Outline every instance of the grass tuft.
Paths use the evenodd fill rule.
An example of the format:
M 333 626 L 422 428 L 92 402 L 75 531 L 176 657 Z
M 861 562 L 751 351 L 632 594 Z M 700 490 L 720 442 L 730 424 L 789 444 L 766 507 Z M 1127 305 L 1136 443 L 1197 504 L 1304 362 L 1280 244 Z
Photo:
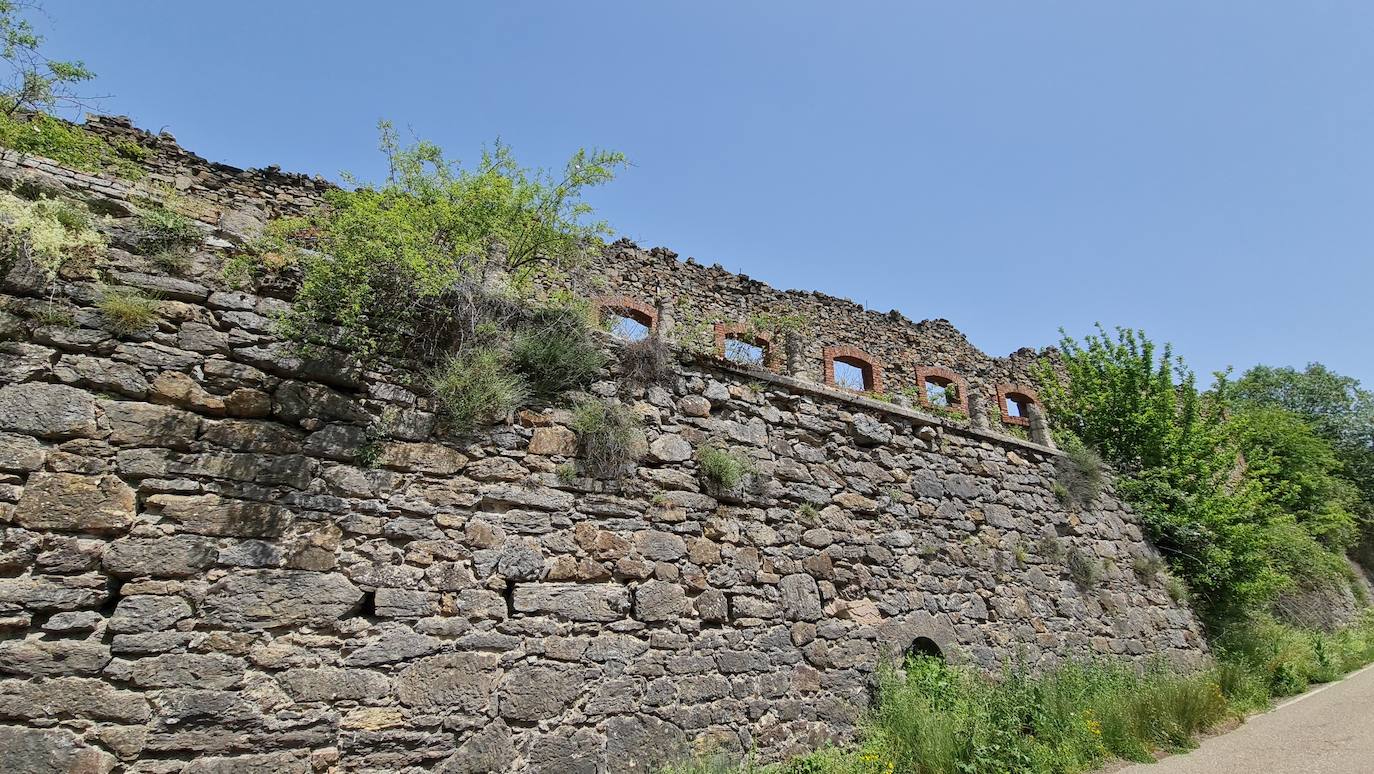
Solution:
M 430 391 L 439 404 L 441 414 L 451 428 L 468 431 L 480 423 L 496 420 L 517 408 L 525 398 L 527 391 L 524 381 L 512 371 L 504 353 L 495 348 L 478 346 L 448 357 L 440 366 L 430 372 L 428 379 Z
M 752 464 L 744 457 L 736 453 L 707 444 L 698 451 L 697 458 L 702 474 L 709 486 L 716 491 L 729 491 L 737 489 L 753 471 Z
M 640 420 L 630 409 L 622 404 L 594 399 L 579 402 L 574 408 L 571 426 L 578 436 L 580 450 L 585 460 L 587 471 L 596 478 L 617 478 L 624 474 L 628 466 L 638 459 L 640 443 Z
M 156 299 L 135 288 L 123 287 L 105 287 L 100 290 L 97 306 L 109 330 L 119 336 L 126 336 L 145 331 L 154 326 L 158 316 Z

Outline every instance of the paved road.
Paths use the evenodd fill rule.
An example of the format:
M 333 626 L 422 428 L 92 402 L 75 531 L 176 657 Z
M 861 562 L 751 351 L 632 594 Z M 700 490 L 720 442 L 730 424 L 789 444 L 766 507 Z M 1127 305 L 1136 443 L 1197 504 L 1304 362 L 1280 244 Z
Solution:
M 1252 717 L 1235 731 L 1208 739 L 1192 752 L 1167 758 L 1155 764 L 1135 765 L 1123 769 L 1116 774 L 1371 774 L 1374 770 L 1374 668 L 1368 668 L 1340 682 L 1328 685 L 1286 702 L 1268 713 Z

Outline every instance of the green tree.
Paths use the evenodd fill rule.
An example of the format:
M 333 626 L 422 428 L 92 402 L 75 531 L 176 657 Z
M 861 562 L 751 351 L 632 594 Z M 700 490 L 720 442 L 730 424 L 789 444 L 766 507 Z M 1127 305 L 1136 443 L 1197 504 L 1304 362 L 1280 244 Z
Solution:
M 1236 393 L 1239 400 L 1253 405 L 1278 407 L 1294 413 L 1309 423 L 1320 436 L 1330 441 L 1343 468 L 1341 474 L 1359 490 L 1362 501 L 1358 507 L 1365 522 L 1374 521 L 1374 392 L 1362 388 L 1358 380 L 1335 373 L 1320 363 L 1311 363 L 1302 371 L 1287 367 L 1256 366 L 1245 372 L 1236 382 Z
M 1112 334 L 1100 326 L 1080 342 L 1064 334 L 1060 340 L 1061 364 L 1042 362 L 1037 374 L 1042 396 L 1056 431 L 1072 433 L 1097 450 L 1122 476 L 1119 489 L 1136 507 L 1153 540 L 1192 589 L 1204 615 L 1214 621 L 1267 601 L 1289 581 L 1272 560 L 1271 512 L 1264 509 L 1260 481 L 1238 474 L 1239 447 L 1226 425 L 1230 389 L 1222 373 L 1210 393 L 1198 391 L 1195 376 L 1166 344 L 1160 349 L 1141 331 L 1119 328 Z
M 1356 488 L 1341 476 L 1343 467 L 1330 442 L 1324 438 L 1301 416 L 1277 406 L 1251 404 L 1242 406 L 1231 416 L 1230 428 L 1244 456 L 1247 477 L 1259 482 L 1266 507 L 1290 516 L 1310 535 L 1332 549 L 1343 551 L 1353 546 L 1359 530 L 1354 510 L 1359 498 Z
M 0 110 L 5 115 L 48 112 L 61 107 L 79 106 L 83 104 L 75 89 L 78 85 L 93 79 L 96 75 L 79 60 L 57 60 L 48 58 L 39 50 L 45 40 L 22 14 L 36 9 L 37 5 L 17 0 L 0 0 L 0 55 L 9 67 L 8 77 L 0 84 Z
M 293 247 L 304 278 L 286 331 L 299 339 L 336 345 L 367 361 L 383 355 L 404 355 L 432 361 L 457 350 L 489 329 L 500 329 L 522 310 L 519 294 L 533 273 L 565 270 L 611 233 L 605 222 L 591 219 L 592 209 L 582 198 L 587 189 L 609 182 L 626 162 L 622 153 L 579 149 L 558 174 L 519 166 L 508 147 L 498 142 L 470 170 L 448 160 L 438 146 L 423 140 L 404 147 L 390 123 L 381 122 L 381 148 L 390 163 L 386 181 L 330 193 L 327 207 L 311 217 L 276 223 L 273 232 L 284 239 L 274 248 Z

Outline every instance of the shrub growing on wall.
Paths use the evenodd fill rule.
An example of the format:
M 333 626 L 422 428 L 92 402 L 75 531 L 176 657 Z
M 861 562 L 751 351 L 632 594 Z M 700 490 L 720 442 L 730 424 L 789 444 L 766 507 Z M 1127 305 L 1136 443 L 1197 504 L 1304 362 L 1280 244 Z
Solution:
M 82 208 L 69 202 L 45 198 L 26 200 L 6 191 L 0 191 L 0 270 L 7 270 L 18 261 L 28 261 L 38 268 L 49 282 L 54 280 L 63 266 L 75 261 L 92 261 L 103 253 L 106 243 L 104 237 L 90 226 L 88 213 Z
M 639 418 L 625 405 L 596 399 L 588 399 L 576 405 L 571 425 L 578 437 L 579 447 L 589 473 L 597 478 L 616 478 L 623 474 L 628 466 L 638 458 L 641 442 Z
M 433 361 L 462 346 L 474 326 L 489 319 L 472 308 L 503 300 L 519 302 L 532 271 L 566 268 L 611 232 L 604 222 L 590 220 L 591 207 L 581 199 L 587 189 L 609 181 L 626 160 L 617 152 L 578 150 L 559 174 L 520 166 L 507 146 L 499 144 L 484 152 L 475 168 L 465 169 L 447 159 L 436 145 L 423 141 L 403 147 L 389 123 L 381 124 L 382 148 L 389 162 L 389 175 L 383 183 L 330 192 L 327 207 L 307 218 L 291 222 L 277 232 L 292 234 L 304 279 L 286 331 L 301 339 L 315 341 L 321 338 L 365 360 L 402 354 Z

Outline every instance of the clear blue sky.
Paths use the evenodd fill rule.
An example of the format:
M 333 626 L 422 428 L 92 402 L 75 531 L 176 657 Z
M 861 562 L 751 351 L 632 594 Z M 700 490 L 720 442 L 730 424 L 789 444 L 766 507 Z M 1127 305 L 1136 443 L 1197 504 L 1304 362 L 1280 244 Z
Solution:
M 1321 361 L 1374 387 L 1374 4 L 1367 2 L 772 2 L 271 2 L 240 0 L 230 3 L 48 0 L 47 30 L 53 53 L 82 56 L 98 74 L 105 112 L 128 114 L 147 129 L 166 128 L 201 155 L 241 166 L 269 165 L 335 177 L 341 169 L 376 177 L 375 121 L 386 116 L 466 159 L 499 134 L 527 164 L 554 165 L 581 144 L 622 149 L 636 165 L 593 200 L 621 234 L 785 287 L 820 290 L 919 319 L 945 316 L 990 354 L 1055 342 L 1058 327 L 1085 333 L 1094 321 L 1140 327 L 1170 342 L 1199 370 Z

